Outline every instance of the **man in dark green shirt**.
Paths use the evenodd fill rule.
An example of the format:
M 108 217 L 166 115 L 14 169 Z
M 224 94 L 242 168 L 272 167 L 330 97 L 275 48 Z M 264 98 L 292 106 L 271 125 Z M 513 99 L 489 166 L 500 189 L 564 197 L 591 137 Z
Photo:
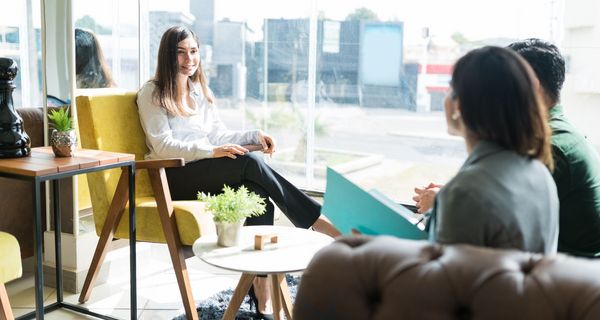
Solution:
M 540 82 L 543 102 L 549 109 L 549 123 L 552 130 L 552 144 L 555 167 L 553 174 L 557 187 L 560 205 L 558 251 L 580 256 L 591 257 L 600 257 L 600 157 L 596 151 L 580 132 L 576 130 L 574 126 L 567 121 L 559 104 L 560 98 L 560 92 L 565 78 L 565 62 L 557 47 L 552 44 L 536 39 L 529 39 L 510 44 L 509 47 L 521 55 L 532 67 Z

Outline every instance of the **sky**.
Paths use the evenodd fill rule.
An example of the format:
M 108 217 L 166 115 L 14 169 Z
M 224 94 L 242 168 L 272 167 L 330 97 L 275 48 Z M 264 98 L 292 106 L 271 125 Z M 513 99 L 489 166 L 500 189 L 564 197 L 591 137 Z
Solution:
M 315 0 L 316 12 L 323 11 L 326 17 L 335 20 L 342 20 L 358 7 L 366 7 L 372 10 L 383 20 L 392 20 L 403 21 L 407 32 L 420 35 L 423 27 L 428 27 L 431 35 L 444 37 L 456 32 L 461 32 L 468 38 L 473 40 L 510 35 L 521 38 L 536 36 L 549 39 L 552 13 L 552 9 L 559 9 L 560 0 L 500 0 L 496 1 L 484 0 L 349 0 Z M 311 1 L 259 0 L 255 1 L 235 0 L 216 0 L 216 18 L 227 17 L 234 21 L 246 21 L 253 27 L 262 25 L 261 17 L 280 18 L 295 18 L 308 16 L 311 10 Z M 260 7 L 260 15 L 248 14 Z
M 26 16 L 26 0 L 0 0 L 0 8 L 3 8 L 0 11 L 0 26 L 17 26 L 22 25 L 26 23 L 26 20 L 22 18 Z M 40 7 L 39 0 L 32 0 L 33 23 L 37 27 L 39 27 L 41 23 L 40 12 Z
M 552 16 L 556 16 L 561 10 L 562 0 L 410 0 L 273 0 L 215 0 L 215 12 L 217 20 L 228 18 L 233 21 L 243 21 L 248 23 L 253 30 L 260 32 L 264 18 L 303 18 L 309 16 L 314 4 L 316 13 L 322 11 L 328 19 L 342 20 L 357 8 L 366 7 L 372 10 L 383 20 L 404 21 L 406 32 L 420 35 L 422 28 L 428 27 L 433 36 L 446 37 L 455 32 L 461 32 L 470 39 L 475 40 L 492 37 L 510 36 L 521 38 L 533 36 L 547 38 L 560 36 L 550 32 L 552 21 L 557 22 Z M 175 0 L 165 1 L 149 0 L 150 6 L 157 9 L 169 11 L 187 8 L 190 0 Z M 555 30 L 560 26 L 554 26 Z
M 508 36 L 522 38 L 535 36 L 552 40 L 561 40 L 557 31 L 550 32 L 550 30 L 560 30 L 559 19 L 551 19 L 561 11 L 562 0 L 382 0 L 254 0 L 216 0 L 215 11 L 217 20 L 228 18 L 233 21 L 247 22 L 252 29 L 260 34 L 263 18 L 304 18 L 309 16 L 313 4 L 316 8 L 316 12 L 322 11 L 328 19 L 342 20 L 358 7 L 366 7 L 372 10 L 383 20 L 404 21 L 406 39 L 420 35 L 422 28 L 428 27 L 432 36 L 446 37 L 455 32 L 462 32 L 470 41 L 484 38 Z M 137 0 L 73 0 L 73 5 L 76 15 L 90 14 L 101 24 L 111 24 L 113 19 L 128 20 L 131 16 L 132 22 L 137 22 L 137 16 L 132 12 L 137 12 Z M 21 15 L 13 12 L 24 12 L 25 0 L 0 0 L 0 7 L 9 9 L 0 11 L 0 25 L 18 25 Z M 169 11 L 189 11 L 189 2 L 194 0 L 144 0 L 150 9 Z M 34 6 L 39 6 L 39 0 L 31 0 Z M 119 12 L 120 17 L 114 13 Z

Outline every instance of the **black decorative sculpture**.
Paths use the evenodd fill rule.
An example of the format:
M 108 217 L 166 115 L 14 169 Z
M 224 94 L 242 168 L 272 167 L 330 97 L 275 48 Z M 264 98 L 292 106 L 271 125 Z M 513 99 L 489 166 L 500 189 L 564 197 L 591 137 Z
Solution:
M 24 157 L 30 155 L 31 149 L 31 142 L 29 136 L 23 131 L 23 120 L 17 113 L 14 108 L 13 103 L 12 93 L 16 87 L 13 82 L 18 70 L 17 64 L 13 59 L 0 57 L 0 158 L 11 158 Z

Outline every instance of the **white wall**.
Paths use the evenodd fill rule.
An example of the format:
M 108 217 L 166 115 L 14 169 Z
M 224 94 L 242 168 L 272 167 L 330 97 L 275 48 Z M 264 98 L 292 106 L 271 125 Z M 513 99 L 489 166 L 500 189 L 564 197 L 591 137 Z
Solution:
M 562 49 L 567 61 L 567 76 L 562 94 L 562 99 L 565 112 L 569 118 L 583 133 L 587 135 L 591 142 L 600 149 L 600 126 L 598 122 L 600 118 L 600 5 L 599 1 L 579 0 L 565 0 L 564 33 Z

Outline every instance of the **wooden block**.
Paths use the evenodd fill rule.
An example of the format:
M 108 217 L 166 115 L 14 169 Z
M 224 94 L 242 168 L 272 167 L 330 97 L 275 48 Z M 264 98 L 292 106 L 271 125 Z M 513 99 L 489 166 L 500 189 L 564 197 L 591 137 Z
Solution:
M 271 234 L 261 234 L 255 235 L 255 240 L 254 249 L 257 250 L 262 250 L 264 246 L 266 240 L 269 240 L 270 243 L 277 243 L 278 241 L 278 235 L 274 233 L 269 233 Z

